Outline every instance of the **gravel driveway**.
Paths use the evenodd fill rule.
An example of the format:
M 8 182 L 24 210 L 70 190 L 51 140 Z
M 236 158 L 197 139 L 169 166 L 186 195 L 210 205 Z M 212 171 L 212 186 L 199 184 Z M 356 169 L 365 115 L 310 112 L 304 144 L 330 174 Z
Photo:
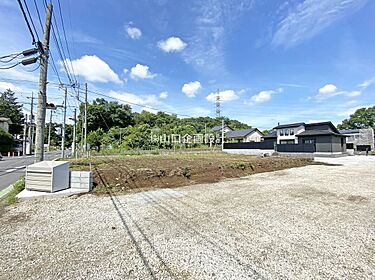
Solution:
M 196 185 L 173 189 L 164 189 L 118 196 L 86 196 L 22 202 L 10 208 L 0 218 L 0 279 L 375 279 L 375 157 L 358 156 L 323 160 L 338 166 L 315 165 L 274 172 L 258 174 L 243 178 L 229 180 L 213 184 Z

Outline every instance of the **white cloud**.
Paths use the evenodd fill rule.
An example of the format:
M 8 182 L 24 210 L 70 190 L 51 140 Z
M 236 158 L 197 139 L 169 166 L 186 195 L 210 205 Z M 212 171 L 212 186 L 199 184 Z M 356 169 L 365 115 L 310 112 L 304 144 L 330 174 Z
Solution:
M 263 103 L 268 101 L 271 100 L 273 94 L 279 93 L 283 92 L 283 89 L 281 88 L 274 90 L 264 90 L 259 92 L 258 94 L 251 96 L 249 104 L 252 105 L 259 103 Z M 247 103 L 246 101 L 245 103 Z
M 369 87 L 370 86 L 375 83 L 375 76 L 373 77 L 372 78 L 365 81 L 359 85 L 358 86 L 363 88 L 365 89 Z
M 3 92 L 8 89 L 9 89 L 15 92 L 22 92 L 22 88 L 21 88 L 17 86 L 12 83 L 4 82 L 0 82 L 0 91 Z
M 234 90 L 225 90 L 219 92 L 220 100 L 222 102 L 229 102 L 238 99 L 239 97 Z M 211 92 L 206 98 L 207 100 L 212 102 L 216 101 L 217 92 Z
M 201 89 L 201 83 L 198 81 L 193 81 L 195 82 L 190 82 L 183 85 L 182 90 L 182 92 L 186 94 L 186 96 L 191 97 L 195 97 L 199 89 Z
M 147 107 L 142 107 L 141 111 L 144 111 L 149 112 L 153 114 L 157 114 L 158 111 L 155 109 Z
M 159 94 L 159 98 L 164 99 L 166 99 L 168 96 L 168 92 L 166 91 L 164 91 Z
M 294 46 L 304 41 L 313 37 L 337 21 L 350 14 L 354 13 L 364 5 L 368 0 L 306 0 L 297 5 L 295 9 L 290 10 L 289 14 L 278 24 L 278 28 L 273 37 L 272 43 L 277 46 L 282 45 L 288 47 Z
M 137 95 L 133 93 L 125 92 L 118 92 L 110 90 L 109 95 L 124 103 L 133 103 L 144 106 L 151 106 L 155 105 L 160 104 L 160 101 L 159 101 L 157 96 L 152 94 L 150 95 Z
M 95 55 L 85 55 L 78 59 L 70 61 L 69 58 L 65 60 L 67 65 L 72 65 L 69 63 L 72 63 L 74 70 L 75 74 L 82 76 L 88 81 L 95 82 L 104 82 L 102 83 L 113 82 L 119 84 L 124 83 L 120 79 L 118 75 L 113 71 L 107 63 Z M 60 60 L 60 66 L 62 63 Z
M 178 52 L 183 50 L 187 45 L 187 44 L 178 37 L 169 37 L 169 38 L 163 41 L 163 40 L 158 42 L 158 47 L 164 51 L 165 52 Z
M 336 85 L 332 84 L 327 84 L 318 90 L 318 94 L 316 95 L 316 99 L 319 101 L 325 100 L 325 99 L 340 95 L 343 95 L 349 97 L 356 97 L 362 94 L 362 92 L 357 90 L 355 91 L 339 91 Z
M 201 72 L 206 75 L 211 73 L 216 76 L 220 73 L 226 73 L 224 56 L 225 52 L 225 38 L 227 30 L 231 30 L 232 23 L 247 11 L 253 7 L 254 0 L 211 0 L 209 1 L 196 1 L 199 3 L 195 9 L 196 13 L 195 17 L 192 21 L 191 27 L 192 31 L 192 35 L 189 39 L 189 45 L 183 53 L 183 55 L 185 62 L 192 65 L 196 70 Z
M 130 38 L 134 40 L 139 39 L 142 35 L 142 33 L 140 29 L 131 25 L 133 24 L 130 22 L 128 26 L 126 28 L 127 33 Z
M 349 91 L 351 92 L 347 92 L 346 95 L 350 97 L 354 97 L 359 96 L 363 93 L 360 91 Z
M 321 88 L 319 90 L 319 94 L 324 95 L 332 95 L 336 93 L 337 91 L 337 86 L 333 84 L 327 84 L 325 85 Z
M 72 35 L 72 39 L 77 43 L 95 44 L 100 44 L 103 42 L 98 39 L 82 32 L 77 30 L 75 30 L 71 33 Z
M 197 117 L 208 116 L 211 112 L 212 111 L 207 108 L 203 107 L 192 107 L 189 111 L 189 115 L 193 115 L 191 116 Z
M 130 69 L 124 68 L 123 71 L 124 74 L 127 74 L 129 70 Z
M 152 74 L 149 70 L 149 66 L 146 65 L 136 64 L 136 66 L 132 67 L 130 71 L 130 77 L 133 79 L 151 79 L 155 77 L 156 75 L 157 74 Z

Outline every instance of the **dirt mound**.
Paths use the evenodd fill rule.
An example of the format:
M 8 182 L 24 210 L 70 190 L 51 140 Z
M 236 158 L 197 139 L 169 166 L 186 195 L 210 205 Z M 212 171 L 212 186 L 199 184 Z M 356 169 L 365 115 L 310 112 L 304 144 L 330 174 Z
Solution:
M 113 158 L 104 158 L 92 160 L 91 164 L 94 175 L 94 180 L 96 187 L 94 192 L 99 193 L 106 193 L 109 189 L 113 192 L 122 192 L 142 190 L 153 188 L 177 187 L 192 184 L 216 182 L 226 178 L 234 178 L 262 172 L 272 171 L 313 164 L 313 160 L 302 158 L 268 157 L 264 158 L 251 156 L 239 155 L 232 155 L 220 153 L 203 153 L 199 154 L 184 154 L 164 155 L 142 156 L 132 156 Z M 79 165 L 82 167 L 89 166 L 82 161 Z

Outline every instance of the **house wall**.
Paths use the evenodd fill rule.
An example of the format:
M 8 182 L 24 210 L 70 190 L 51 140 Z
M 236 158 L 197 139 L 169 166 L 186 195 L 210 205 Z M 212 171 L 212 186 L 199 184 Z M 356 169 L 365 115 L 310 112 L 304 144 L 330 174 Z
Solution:
M 374 150 L 374 130 L 371 128 L 367 129 L 361 129 L 360 128 L 359 133 L 353 133 L 349 134 L 350 136 L 346 138 L 346 142 L 349 143 L 353 143 L 355 150 L 357 145 L 370 145 L 372 150 L 373 148 Z
M 243 139 L 243 142 L 261 142 L 261 139 L 262 135 L 257 131 L 255 131 Z
M 303 140 L 311 139 L 315 140 L 316 152 L 331 153 L 345 152 L 346 150 L 346 142 L 344 137 L 344 148 L 342 151 L 341 142 L 341 137 L 340 137 L 329 135 L 326 136 L 313 136 L 299 137 L 298 139 L 298 143 L 303 143 Z
M 287 128 L 281 129 L 277 129 L 277 144 L 280 144 L 280 141 L 283 140 L 294 140 L 295 143 L 298 143 L 297 133 L 298 134 L 304 131 L 305 131 L 305 127 L 302 125 L 298 127 L 288 128 L 294 130 L 294 135 L 292 135 L 284 136 L 286 135 L 280 136 L 280 131 L 282 130 L 289 129 Z

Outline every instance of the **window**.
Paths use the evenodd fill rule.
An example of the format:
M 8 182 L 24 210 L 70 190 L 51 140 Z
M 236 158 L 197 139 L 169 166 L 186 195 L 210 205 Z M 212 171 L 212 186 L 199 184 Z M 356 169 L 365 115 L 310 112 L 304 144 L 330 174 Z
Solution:
M 294 135 L 294 129 L 290 129 L 290 135 Z
M 315 139 L 304 139 L 303 142 L 305 144 L 315 144 Z
M 285 129 L 285 136 L 289 136 L 289 129 Z
M 295 144 L 294 140 L 280 140 L 280 144 Z
M 284 130 L 280 130 L 279 134 L 280 136 L 284 136 Z

